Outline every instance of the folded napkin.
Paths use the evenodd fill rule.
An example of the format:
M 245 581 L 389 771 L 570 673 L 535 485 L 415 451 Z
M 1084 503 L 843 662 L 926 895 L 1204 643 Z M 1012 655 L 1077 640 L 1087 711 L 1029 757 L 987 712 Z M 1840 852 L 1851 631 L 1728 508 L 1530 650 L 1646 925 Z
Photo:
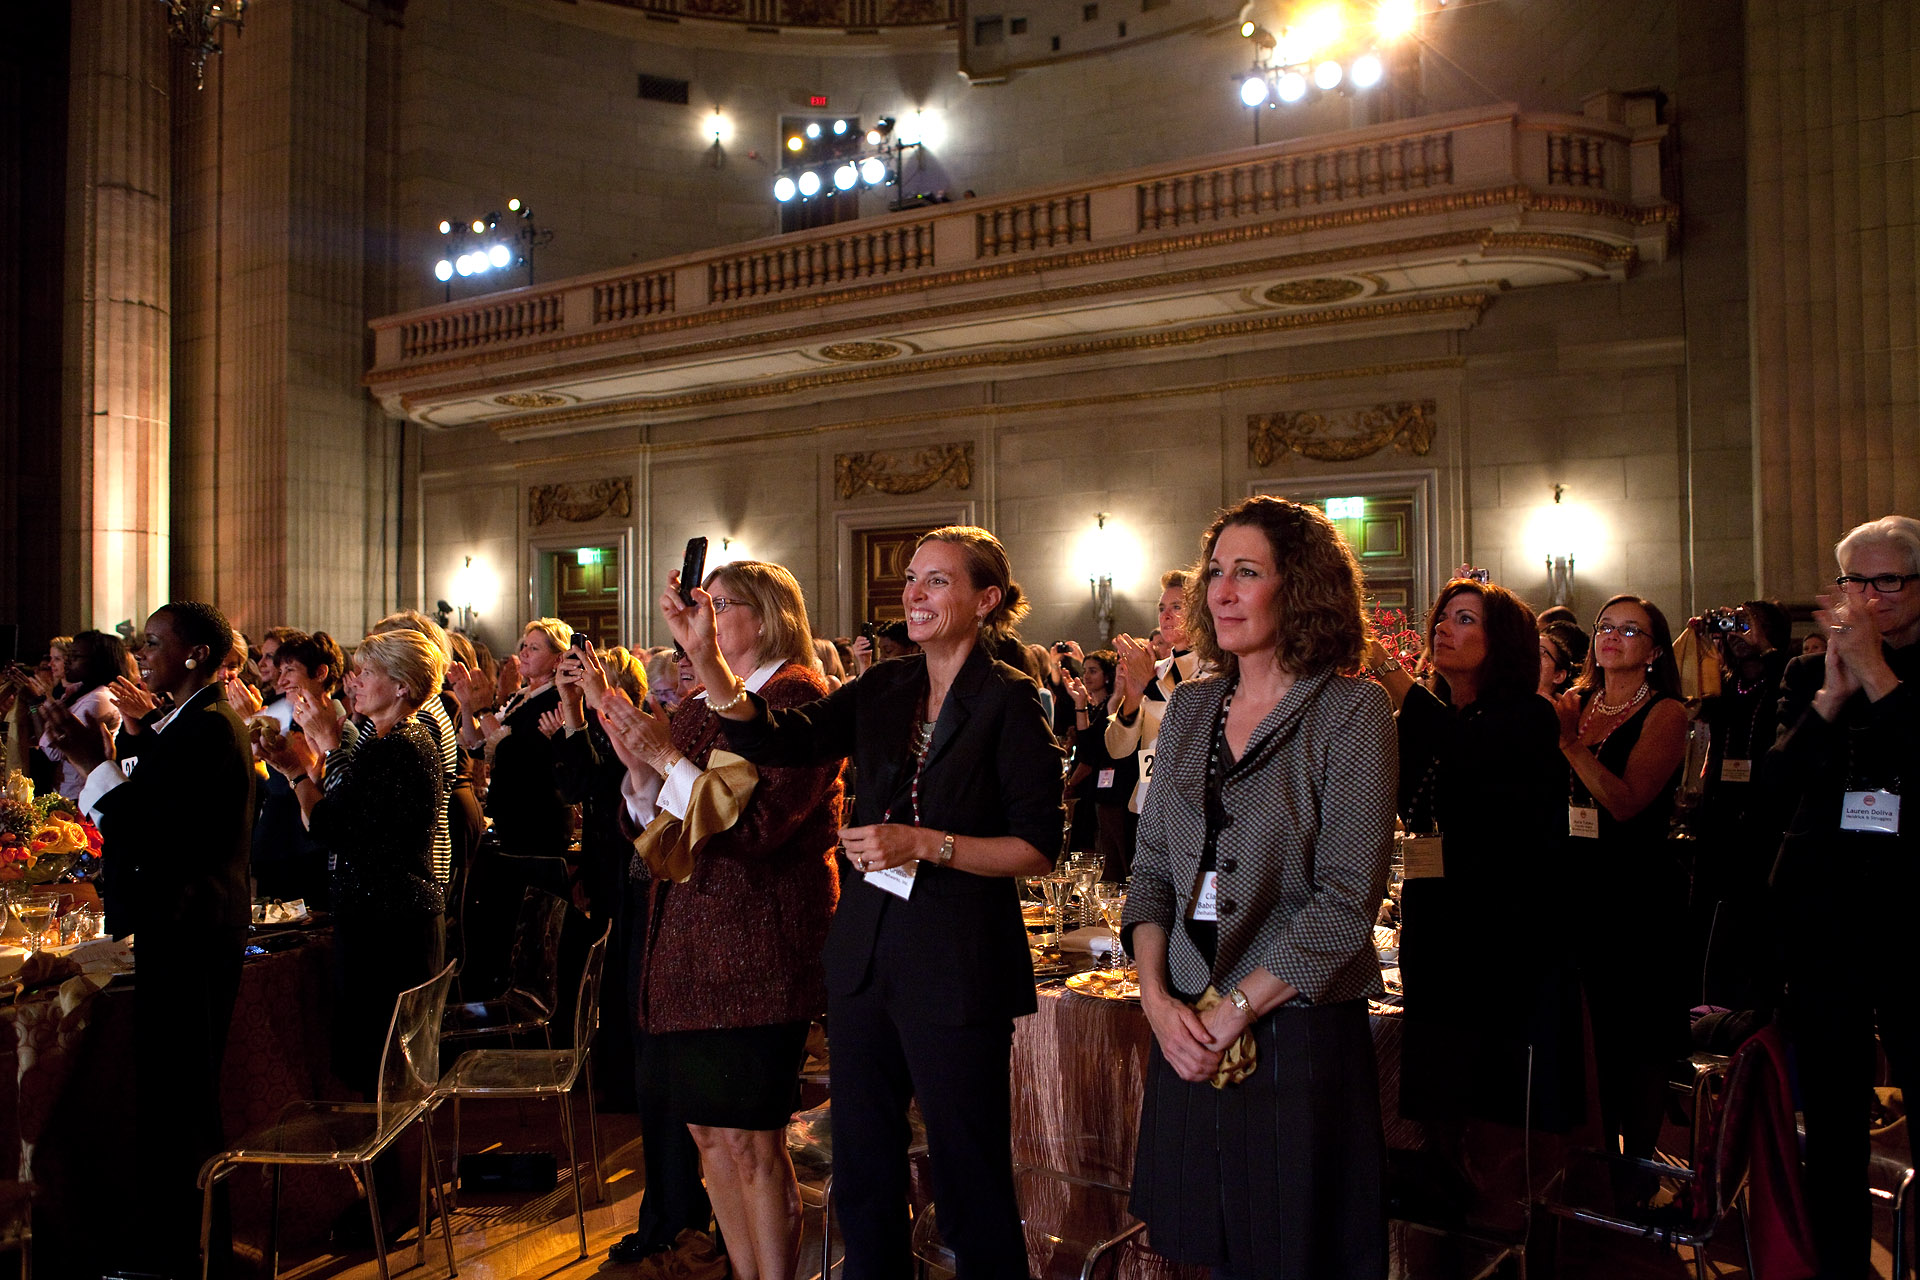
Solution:
M 252 907 L 252 919 L 254 923 L 280 924 L 298 921 L 306 918 L 308 914 L 304 898 L 284 901 L 270 900 L 254 903 Z
M 1091 954 L 1111 956 L 1118 951 L 1118 942 L 1111 931 L 1102 926 L 1089 926 L 1066 932 L 1060 940 L 1059 948 L 1062 952 L 1071 951 L 1087 952 Z
M 635 842 L 635 849 L 655 877 L 682 884 L 691 876 L 699 853 L 709 839 L 737 824 L 758 783 L 757 768 L 742 758 L 718 749 L 710 753 L 707 765 L 693 785 L 684 820 L 666 811 L 659 812 Z
M 1257 1069 L 1256 1056 L 1256 1044 L 1250 1027 L 1228 1047 L 1215 1074 L 1210 1082 L 1216 1090 L 1239 1083 L 1252 1076 Z M 1223 1002 L 1223 998 L 1211 984 L 1194 1005 L 1197 1012 L 1204 1014 Z

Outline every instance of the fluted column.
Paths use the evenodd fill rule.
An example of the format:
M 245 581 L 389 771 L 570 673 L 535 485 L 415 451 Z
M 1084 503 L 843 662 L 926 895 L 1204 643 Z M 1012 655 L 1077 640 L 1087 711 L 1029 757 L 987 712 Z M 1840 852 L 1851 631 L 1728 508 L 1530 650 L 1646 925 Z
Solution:
M 1801 603 L 1829 586 L 1835 571 L 1831 546 L 1852 524 L 1892 512 L 1920 515 L 1920 282 L 1915 263 L 1920 170 L 1916 165 L 1916 38 L 1920 28 L 1911 0 L 1749 0 L 1746 8 L 1749 225 L 1753 283 L 1750 319 L 1757 491 L 1755 505 L 1762 591 Z
M 169 85 L 171 58 L 162 13 L 152 0 L 73 0 L 71 11 L 65 345 L 67 370 L 63 398 L 63 619 L 76 625 L 108 627 L 123 619 L 140 620 L 168 595 L 169 509 L 170 198 Z

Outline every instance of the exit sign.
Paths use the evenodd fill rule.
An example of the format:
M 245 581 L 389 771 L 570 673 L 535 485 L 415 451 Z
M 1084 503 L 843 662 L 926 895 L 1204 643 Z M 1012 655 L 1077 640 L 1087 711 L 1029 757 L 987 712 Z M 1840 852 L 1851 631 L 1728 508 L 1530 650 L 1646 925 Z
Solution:
M 808 106 L 812 108 L 827 108 L 829 104 L 828 96 L 823 94 L 809 95 Z

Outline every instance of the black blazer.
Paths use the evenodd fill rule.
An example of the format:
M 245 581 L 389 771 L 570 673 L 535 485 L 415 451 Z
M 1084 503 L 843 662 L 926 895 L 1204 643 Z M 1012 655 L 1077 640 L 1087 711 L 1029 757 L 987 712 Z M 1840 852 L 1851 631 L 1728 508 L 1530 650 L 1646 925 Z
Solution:
M 487 785 L 486 808 L 503 851 L 514 855 L 564 857 L 568 851 L 570 826 L 569 805 L 561 793 L 555 767 L 558 748 L 537 727 L 541 716 L 559 705 L 558 689 L 551 685 L 522 701 L 502 723 L 511 731 L 495 747 Z
M 150 729 L 139 735 L 141 750 L 132 777 L 103 796 L 97 805 L 113 927 L 120 933 L 139 931 L 145 939 L 196 939 L 240 945 L 250 924 L 249 866 L 255 775 L 244 726 L 217 683 L 191 696 L 162 733 Z
M 911 990 L 915 1019 L 946 1025 L 995 1023 L 1036 1009 L 1031 960 L 1015 882 L 920 862 L 912 896 L 905 901 L 869 884 L 848 864 L 841 867 L 842 892 L 823 955 L 830 995 L 853 995 L 869 981 L 877 952 L 914 957 Z M 1062 846 L 1062 754 L 1052 738 L 1034 681 L 976 646 L 955 678 L 941 712 L 919 785 L 920 825 L 964 836 L 1022 838 L 1052 860 Z M 852 756 L 859 781 L 852 825 L 912 821 L 913 758 L 908 744 L 929 684 L 923 655 L 881 662 L 825 698 L 802 707 L 773 712 L 754 694 L 755 719 L 722 722 L 731 748 L 757 763 L 796 766 Z

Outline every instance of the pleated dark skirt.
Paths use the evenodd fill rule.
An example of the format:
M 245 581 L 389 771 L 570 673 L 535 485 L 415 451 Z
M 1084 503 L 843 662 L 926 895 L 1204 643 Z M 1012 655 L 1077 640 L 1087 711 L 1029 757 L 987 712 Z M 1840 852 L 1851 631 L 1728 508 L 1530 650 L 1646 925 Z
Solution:
M 1145 1222 L 1154 1251 L 1182 1263 L 1210 1266 L 1241 1280 L 1381 1280 L 1388 1272 L 1382 1120 L 1376 1064 L 1366 1002 L 1358 1000 L 1318 1007 L 1280 1008 L 1256 1023 L 1257 1074 L 1222 1090 L 1180 1080 L 1154 1045 L 1144 1095 L 1131 1205 L 1134 1215 Z

